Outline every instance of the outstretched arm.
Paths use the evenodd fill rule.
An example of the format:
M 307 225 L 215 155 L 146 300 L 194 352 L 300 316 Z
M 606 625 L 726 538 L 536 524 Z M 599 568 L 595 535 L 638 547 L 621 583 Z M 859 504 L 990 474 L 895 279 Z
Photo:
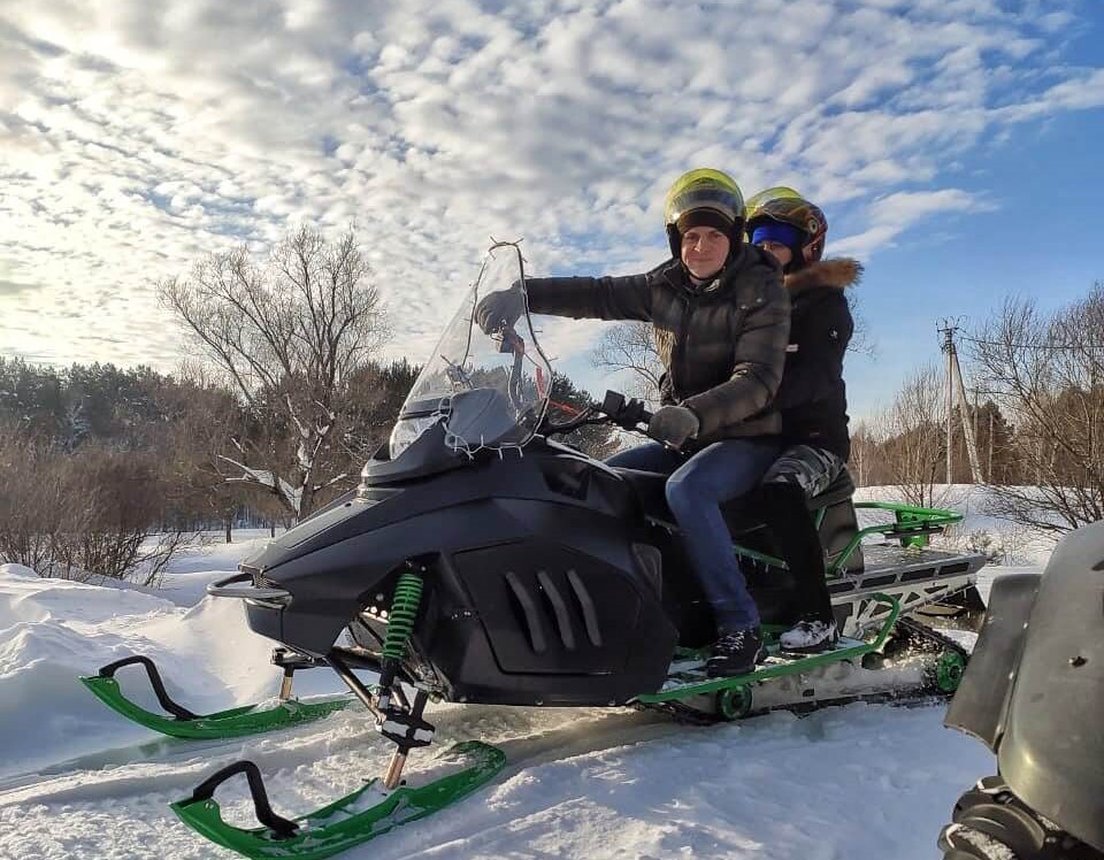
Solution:
M 618 277 L 606 277 L 526 278 L 526 289 L 530 312 L 579 318 L 650 321 L 652 317 L 652 290 L 649 277 L 643 274 Z

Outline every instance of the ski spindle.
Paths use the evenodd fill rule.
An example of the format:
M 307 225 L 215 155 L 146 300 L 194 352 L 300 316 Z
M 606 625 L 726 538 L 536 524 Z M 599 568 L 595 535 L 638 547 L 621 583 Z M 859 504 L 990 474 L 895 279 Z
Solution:
M 294 669 L 288 666 L 285 666 L 279 694 L 279 699 L 284 702 L 291 697 Z
M 402 772 L 405 766 L 407 759 L 407 754 L 401 750 L 396 750 L 393 754 L 383 779 L 384 787 L 388 790 L 393 790 L 400 785 L 402 778 Z

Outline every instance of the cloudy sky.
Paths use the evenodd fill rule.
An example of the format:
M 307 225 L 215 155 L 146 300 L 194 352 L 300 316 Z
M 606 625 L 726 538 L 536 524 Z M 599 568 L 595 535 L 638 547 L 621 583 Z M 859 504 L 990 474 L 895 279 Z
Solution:
M 197 257 L 246 241 L 260 250 L 294 224 L 309 221 L 335 233 L 354 219 L 396 330 L 388 351 L 420 362 L 475 270 L 489 237 L 523 237 L 534 273 L 622 273 L 650 268 L 666 255 L 660 203 L 666 186 L 686 168 L 709 165 L 727 170 L 749 194 L 768 184 L 792 184 L 822 204 L 831 220 L 828 255 L 856 254 L 868 265 L 859 294 L 876 355 L 852 357 L 848 369 L 853 412 L 864 415 L 889 398 L 911 367 L 938 356 L 937 321 L 948 316 L 976 322 L 1010 293 L 1036 295 L 1048 307 L 1072 300 L 1104 275 L 1098 226 L 1104 209 L 1104 5 L 1097 0 L 719 0 L 538 0 L 515 4 L 461 0 L 225 2 L 221 0 L 3 0 L 0 14 L 0 354 L 36 362 L 146 364 L 171 372 L 187 350 L 183 336 L 156 305 L 155 281 L 187 272 Z

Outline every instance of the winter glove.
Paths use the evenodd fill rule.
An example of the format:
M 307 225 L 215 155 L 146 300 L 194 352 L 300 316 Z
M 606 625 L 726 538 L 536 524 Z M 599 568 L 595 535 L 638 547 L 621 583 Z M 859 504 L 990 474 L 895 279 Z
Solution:
M 700 428 L 700 421 L 692 410 L 683 406 L 664 405 L 654 413 L 648 425 L 648 435 L 676 449 L 681 449 L 688 439 L 696 436 Z
M 520 317 L 523 311 L 523 298 L 520 289 L 513 287 L 509 289 L 490 293 L 477 304 L 474 317 L 476 323 L 484 333 L 491 334 L 504 328 L 511 328 Z

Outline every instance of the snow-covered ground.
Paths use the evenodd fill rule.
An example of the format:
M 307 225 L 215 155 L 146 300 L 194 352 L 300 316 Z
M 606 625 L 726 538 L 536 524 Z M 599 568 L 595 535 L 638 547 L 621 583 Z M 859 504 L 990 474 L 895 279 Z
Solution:
M 348 860 L 409 857 L 610 858 L 723 857 L 770 858 L 930 858 L 956 798 L 971 782 L 993 770 L 992 757 L 980 744 L 942 727 L 942 707 L 903 708 L 860 704 L 829 708 L 802 718 L 778 713 L 712 728 L 678 726 L 657 715 L 620 710 L 430 706 L 430 720 L 438 726 L 438 749 L 471 737 L 503 746 L 510 760 L 502 779 L 460 804 L 346 853 Z M 162 668 L 170 694 L 195 712 L 211 712 L 273 696 L 281 674 L 267 662 L 273 644 L 247 630 L 240 602 L 204 597 L 205 584 L 225 574 L 266 539 L 260 532 L 248 539 L 189 552 L 178 559 L 162 590 L 86 585 L 38 577 L 28 569 L 0 565 L 0 858 L 229 858 L 235 856 L 204 841 L 179 822 L 167 807 L 217 768 L 245 757 L 262 767 L 276 811 L 295 816 L 347 792 L 381 771 L 390 751 L 360 708 L 351 708 L 313 724 L 245 739 L 218 742 L 169 740 L 128 722 L 99 703 L 75 678 L 123 656 L 144 652 Z M 1012 570 L 1040 570 L 1049 544 L 981 517 L 970 492 L 953 487 L 945 504 L 969 511 L 968 521 L 951 542 L 984 530 L 1017 546 L 1017 567 L 988 568 L 980 583 L 984 592 L 995 575 Z M 297 675 L 297 691 L 304 696 L 343 691 L 333 673 L 317 671 Z M 125 692 L 153 708 L 153 699 L 135 670 L 119 674 Z M 245 791 L 231 783 L 218 793 L 224 808 L 242 814 Z M 432 755 L 414 752 L 407 773 L 413 782 Z

